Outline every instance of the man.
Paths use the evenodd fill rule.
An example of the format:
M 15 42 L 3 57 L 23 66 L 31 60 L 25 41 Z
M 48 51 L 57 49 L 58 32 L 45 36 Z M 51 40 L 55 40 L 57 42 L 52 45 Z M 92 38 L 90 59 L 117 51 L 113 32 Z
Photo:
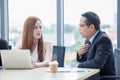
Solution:
M 7 49 L 8 49 L 8 44 L 5 40 L 0 38 L 0 50 Z M 0 66 L 2 66 L 1 58 L 1 54 L 0 57 Z
M 80 20 L 80 24 L 79 27 L 80 25 L 79 31 L 80 29 L 80 33 L 84 39 L 85 37 L 86 39 L 85 44 L 80 47 L 77 54 L 77 61 L 80 62 L 78 66 L 80 68 L 99 68 L 100 70 L 100 76 L 107 75 L 115 75 L 114 60 L 113 53 L 113 49 L 112 44 L 110 39 L 106 33 L 101 31 L 100 28 L 100 20 L 98 16 L 98 15 L 93 12 L 87 12 L 83 14 L 82 15 L 82 16 Z

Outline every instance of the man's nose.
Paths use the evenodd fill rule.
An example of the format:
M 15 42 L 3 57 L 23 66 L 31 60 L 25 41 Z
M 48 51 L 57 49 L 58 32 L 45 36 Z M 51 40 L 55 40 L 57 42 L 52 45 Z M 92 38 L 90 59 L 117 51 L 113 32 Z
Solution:
M 81 31 L 81 28 L 79 26 L 79 31 Z

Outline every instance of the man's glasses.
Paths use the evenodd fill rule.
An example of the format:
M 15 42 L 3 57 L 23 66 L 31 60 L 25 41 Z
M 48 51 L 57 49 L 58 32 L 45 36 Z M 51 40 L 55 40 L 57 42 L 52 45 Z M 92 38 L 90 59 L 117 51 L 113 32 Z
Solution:
M 82 27 L 87 26 L 87 24 L 81 24 L 78 26 Z

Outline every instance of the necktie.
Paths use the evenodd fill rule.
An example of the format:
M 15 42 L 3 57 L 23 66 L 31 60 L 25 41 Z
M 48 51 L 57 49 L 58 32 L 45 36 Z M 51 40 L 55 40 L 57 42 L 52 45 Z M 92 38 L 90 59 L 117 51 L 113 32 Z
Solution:
M 86 44 L 92 45 L 91 44 L 91 43 L 88 38 L 85 43 Z
M 89 40 L 85 43 L 90 45 L 89 46 L 87 53 L 86 51 L 86 59 L 87 59 L 89 52 L 89 51 L 91 44 Z
M 89 40 L 88 44 L 91 45 L 91 42 Z

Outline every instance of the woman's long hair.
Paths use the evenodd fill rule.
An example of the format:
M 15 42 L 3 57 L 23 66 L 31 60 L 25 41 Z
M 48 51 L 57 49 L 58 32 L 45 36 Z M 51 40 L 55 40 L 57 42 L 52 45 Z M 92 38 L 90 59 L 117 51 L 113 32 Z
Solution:
M 33 49 L 32 45 L 33 47 L 33 40 L 34 42 L 33 38 L 34 40 L 33 35 L 33 33 L 36 21 L 40 20 L 39 21 L 41 22 L 42 21 L 38 18 L 34 16 L 31 16 L 27 18 L 24 23 L 23 33 L 22 40 L 22 49 L 29 49 L 32 53 L 33 51 L 32 47 Z M 38 60 L 39 62 L 43 61 L 43 37 L 41 34 L 41 37 L 38 42 Z

